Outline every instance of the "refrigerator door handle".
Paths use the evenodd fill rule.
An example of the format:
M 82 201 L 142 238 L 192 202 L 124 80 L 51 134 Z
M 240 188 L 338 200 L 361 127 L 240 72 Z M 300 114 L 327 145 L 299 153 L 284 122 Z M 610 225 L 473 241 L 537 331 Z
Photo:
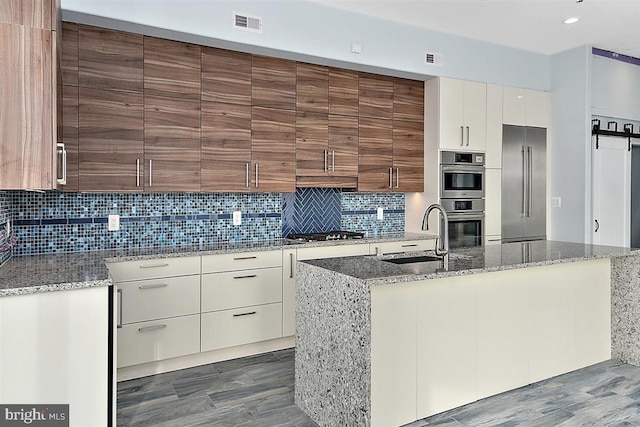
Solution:
M 521 150 L 522 154 L 522 169 L 521 174 L 522 172 L 522 198 L 521 215 L 523 218 L 526 217 L 527 195 L 527 181 L 528 173 L 527 168 L 526 151 L 523 145 Z
M 527 213 L 527 217 L 531 217 L 532 205 L 532 184 L 533 178 L 532 173 L 533 175 L 532 158 L 532 147 L 528 145 L 527 149 L 528 167 L 528 200 Z

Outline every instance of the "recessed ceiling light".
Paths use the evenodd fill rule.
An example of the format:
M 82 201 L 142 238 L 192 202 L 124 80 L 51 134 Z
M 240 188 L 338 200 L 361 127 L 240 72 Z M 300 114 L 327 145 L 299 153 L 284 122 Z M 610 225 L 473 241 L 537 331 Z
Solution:
M 579 17 L 570 17 L 563 21 L 564 24 L 573 24 L 577 23 L 580 19 Z

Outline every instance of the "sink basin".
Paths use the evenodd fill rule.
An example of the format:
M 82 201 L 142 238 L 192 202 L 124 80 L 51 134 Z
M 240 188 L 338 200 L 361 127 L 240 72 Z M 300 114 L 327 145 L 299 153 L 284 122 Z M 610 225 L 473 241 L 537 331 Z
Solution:
M 408 264 L 412 263 L 431 262 L 436 261 L 443 262 L 443 257 L 423 255 L 421 256 L 404 257 L 384 259 L 383 261 L 392 263 L 397 264 Z

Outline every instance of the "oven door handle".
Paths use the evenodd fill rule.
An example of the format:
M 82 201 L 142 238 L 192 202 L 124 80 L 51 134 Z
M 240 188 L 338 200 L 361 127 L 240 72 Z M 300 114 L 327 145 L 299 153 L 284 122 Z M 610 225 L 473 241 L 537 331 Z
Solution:
M 478 220 L 484 220 L 485 218 L 484 213 L 471 212 L 467 213 L 447 213 L 449 222 L 471 221 Z

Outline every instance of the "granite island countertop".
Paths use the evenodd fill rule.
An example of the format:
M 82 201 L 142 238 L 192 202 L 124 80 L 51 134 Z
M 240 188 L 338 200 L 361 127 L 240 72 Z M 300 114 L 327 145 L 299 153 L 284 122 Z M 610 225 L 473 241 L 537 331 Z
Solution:
M 436 235 L 429 233 L 390 233 L 368 236 L 363 239 L 322 242 L 295 242 L 285 239 L 251 242 L 227 242 L 153 248 L 107 250 L 103 251 L 17 256 L 13 257 L 0 266 L 0 297 L 31 294 L 36 293 L 112 285 L 108 269 L 104 263 L 156 259 L 239 252 L 328 246 L 407 240 L 435 239 Z
M 444 268 L 441 262 L 422 262 L 403 264 L 397 264 L 387 261 L 388 259 L 409 256 L 420 255 L 420 253 L 379 256 L 373 255 L 299 261 L 366 281 L 369 286 L 373 286 L 444 277 L 547 265 L 601 258 L 630 255 L 636 253 L 636 249 L 556 241 L 541 240 L 537 241 L 510 243 L 477 247 L 451 249 L 448 269 Z

